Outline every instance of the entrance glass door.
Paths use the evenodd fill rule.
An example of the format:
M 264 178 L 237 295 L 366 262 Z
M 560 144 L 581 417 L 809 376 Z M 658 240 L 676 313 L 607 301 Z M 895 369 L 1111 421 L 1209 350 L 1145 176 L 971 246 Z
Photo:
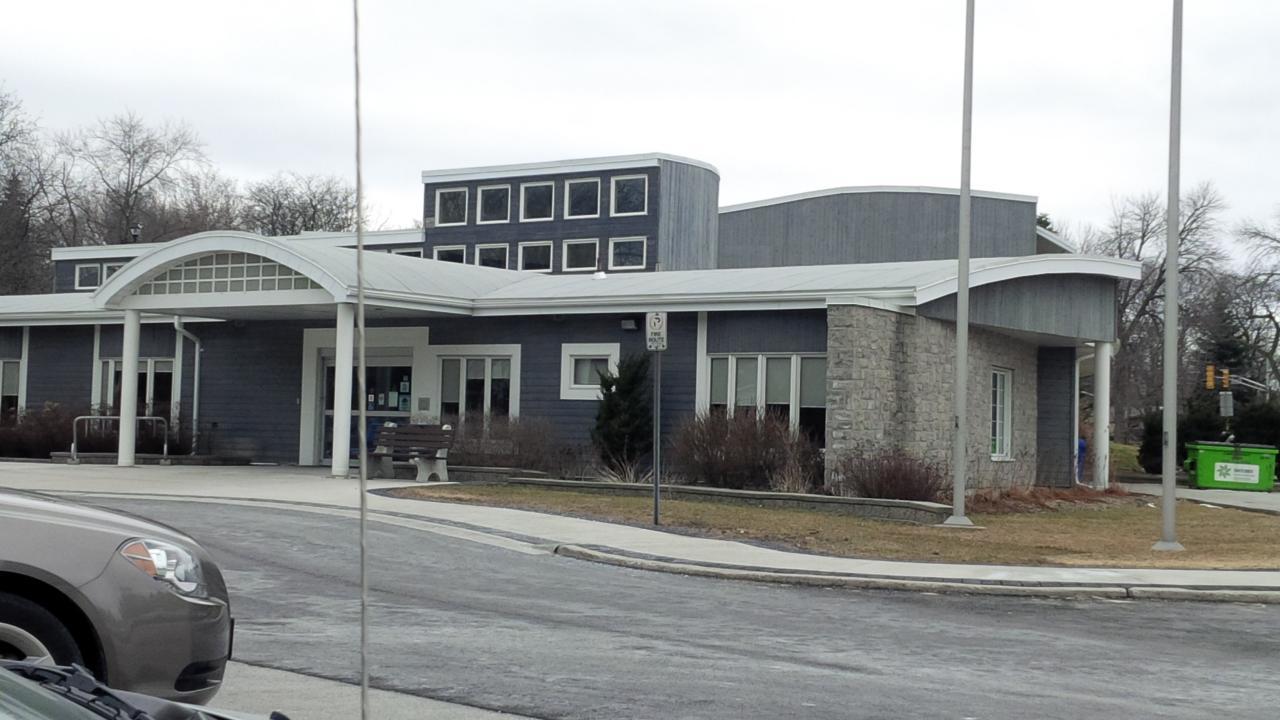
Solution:
M 367 448 L 371 453 L 376 446 L 378 431 L 385 422 L 405 423 L 411 415 L 412 364 L 409 358 L 381 358 L 367 360 L 366 375 L 366 395 L 364 399 L 368 427 L 367 436 Z M 333 422 L 332 400 L 335 382 L 335 370 L 332 358 L 325 358 L 324 381 L 321 402 L 324 408 L 322 438 L 323 457 L 327 462 L 331 457 Z M 351 406 L 351 458 L 358 457 L 358 410 L 360 401 L 357 370 L 353 369 Z

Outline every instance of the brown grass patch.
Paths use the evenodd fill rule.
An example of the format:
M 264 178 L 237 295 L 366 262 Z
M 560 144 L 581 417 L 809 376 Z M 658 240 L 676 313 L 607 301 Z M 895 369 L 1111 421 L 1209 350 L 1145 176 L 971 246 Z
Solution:
M 964 531 L 865 519 L 828 512 L 772 508 L 698 500 L 662 500 L 665 529 L 717 538 L 755 541 L 781 547 L 848 557 L 965 563 L 1073 566 L 1240 569 L 1280 569 L 1280 517 L 1184 502 L 1179 504 L 1179 539 L 1188 549 L 1182 553 L 1156 553 L 1149 549 L 1160 533 L 1160 510 L 1139 499 L 1108 493 L 1110 499 L 1058 511 L 1045 506 L 1039 512 L 972 515 L 985 530 Z M 392 492 L 398 497 L 510 507 L 641 526 L 651 523 L 652 498 L 524 486 L 470 485 L 401 488 Z M 1040 497 L 1035 502 L 1052 503 Z

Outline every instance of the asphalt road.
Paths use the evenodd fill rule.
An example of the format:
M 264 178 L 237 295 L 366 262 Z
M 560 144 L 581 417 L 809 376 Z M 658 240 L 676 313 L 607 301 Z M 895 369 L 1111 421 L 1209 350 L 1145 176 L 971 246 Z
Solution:
M 972 597 L 789 587 L 651 573 L 515 551 L 418 530 L 372 523 L 370 527 L 373 685 L 460 703 L 547 718 L 1085 718 L 1275 718 L 1280 711 L 1280 606 L 1099 601 L 1091 602 Z M 336 679 L 355 680 L 358 669 L 358 543 L 356 522 L 308 513 L 168 501 L 101 499 L 99 504 L 148 516 L 190 532 L 213 552 L 229 582 L 237 624 L 236 655 L 241 661 Z

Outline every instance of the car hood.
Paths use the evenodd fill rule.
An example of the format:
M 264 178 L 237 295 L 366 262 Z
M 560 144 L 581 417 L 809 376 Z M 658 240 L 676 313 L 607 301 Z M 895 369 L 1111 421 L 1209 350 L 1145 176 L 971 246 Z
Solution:
M 173 540 L 192 545 L 197 542 L 188 535 L 163 524 L 127 513 L 85 505 L 58 497 L 0 487 L 0 519 L 7 516 L 27 520 L 79 527 L 131 537 L 142 536 L 165 540 Z

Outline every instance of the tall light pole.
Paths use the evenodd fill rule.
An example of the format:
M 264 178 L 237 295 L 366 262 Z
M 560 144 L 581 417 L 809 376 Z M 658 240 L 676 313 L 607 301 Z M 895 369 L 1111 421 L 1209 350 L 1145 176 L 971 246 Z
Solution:
M 973 52 L 975 0 L 967 0 L 964 72 L 961 177 L 959 205 L 957 299 L 956 312 L 956 351 L 953 408 L 955 435 L 953 445 L 953 513 L 943 524 L 951 526 L 972 527 L 973 523 L 967 517 L 965 511 L 965 492 L 967 468 L 967 401 L 970 233 L 971 201 L 970 179 L 972 120 Z
M 1162 523 L 1161 538 L 1152 548 L 1159 551 L 1180 551 L 1185 548 L 1176 540 L 1176 504 L 1177 382 L 1178 359 L 1177 340 L 1179 309 L 1179 270 L 1178 259 L 1180 184 L 1180 125 L 1183 0 L 1173 0 L 1170 114 L 1166 240 L 1163 372 Z

